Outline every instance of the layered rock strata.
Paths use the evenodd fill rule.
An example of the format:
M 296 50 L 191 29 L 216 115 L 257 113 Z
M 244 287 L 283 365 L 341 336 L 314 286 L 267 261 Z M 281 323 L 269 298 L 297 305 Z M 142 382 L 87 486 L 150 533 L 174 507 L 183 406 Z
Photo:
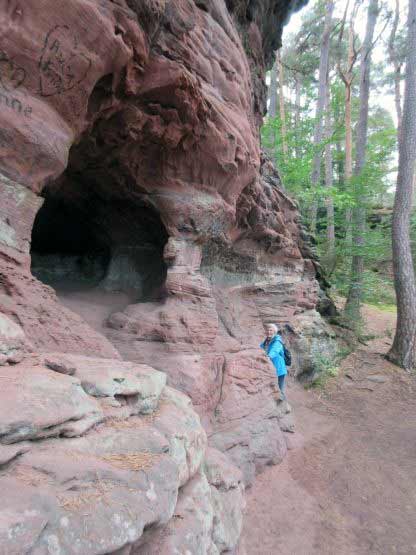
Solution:
M 3 367 L 0 401 L 3 409 L 0 416 L 0 485 L 7 501 L 0 514 L 0 554 L 21 555 L 25 553 L 44 555 L 56 553 L 92 555 L 99 553 L 146 554 L 148 543 L 152 546 L 161 545 L 160 553 L 185 552 L 189 545 L 195 554 L 232 552 L 237 546 L 241 529 L 244 504 L 242 475 L 222 454 L 211 450 L 206 454 L 207 437 L 188 397 L 166 386 L 166 375 L 147 366 L 114 360 L 49 353 L 46 358 L 32 356 L 12 367 Z M 188 538 L 191 528 L 194 539 Z M 201 533 L 205 542 L 200 545 Z
M 236 553 L 241 524 L 242 490 L 265 465 L 279 462 L 286 453 L 285 432 L 294 431 L 289 408 L 274 402 L 275 371 L 259 348 L 264 321 L 278 322 L 288 331 L 299 373 L 314 371 L 314 351 L 329 335 L 316 309 L 319 298 L 316 261 L 305 244 L 296 206 L 282 190 L 278 175 L 260 153 L 258 128 L 265 105 L 264 72 L 289 12 L 303 3 L 295 0 L 143 0 L 13 0 L 1 9 L 3 36 L 0 57 L 0 357 L 5 410 L 0 425 L 0 478 L 11 502 L 0 518 L 5 553 L 152 553 Z M 119 290 L 130 299 L 95 327 L 61 303 L 62 287 L 81 290 L 85 296 Z M 190 396 L 206 432 L 185 397 L 171 387 Z M 211 450 L 204 456 L 207 432 Z

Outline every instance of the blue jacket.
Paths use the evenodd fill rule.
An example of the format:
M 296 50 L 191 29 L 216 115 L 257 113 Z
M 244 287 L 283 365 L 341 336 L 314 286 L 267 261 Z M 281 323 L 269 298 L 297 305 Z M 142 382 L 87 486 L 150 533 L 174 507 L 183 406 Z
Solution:
M 284 353 L 282 339 L 280 335 L 275 335 L 265 350 L 267 354 L 271 360 L 276 370 L 276 374 L 279 376 L 286 375 L 287 371 L 285 362 L 284 357 Z M 264 349 L 264 342 L 259 346 Z

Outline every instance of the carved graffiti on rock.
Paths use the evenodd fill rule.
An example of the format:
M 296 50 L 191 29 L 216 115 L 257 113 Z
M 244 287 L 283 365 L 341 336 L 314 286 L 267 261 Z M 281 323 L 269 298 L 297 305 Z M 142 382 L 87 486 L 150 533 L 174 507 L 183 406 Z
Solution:
M 21 100 L 13 95 L 25 81 L 26 77 L 26 71 L 7 55 L 6 51 L 0 50 L 0 109 L 5 107 L 12 110 L 18 114 L 22 114 L 28 117 L 32 112 L 32 107 L 24 105 Z
M 40 94 L 45 97 L 61 94 L 72 89 L 83 81 L 89 72 L 91 65 L 91 61 L 85 53 L 80 49 L 77 38 L 73 36 L 68 26 L 56 26 L 47 33 L 39 63 L 40 75 Z
M 8 56 L 4 51 L 0 50 L 0 83 L 3 89 L 9 92 L 19 88 L 24 82 L 26 78 L 26 71 L 12 60 Z
M 71 93 L 67 96 L 66 101 L 66 107 L 69 113 L 77 118 L 79 118 L 86 109 L 89 96 L 88 90 L 82 84 L 77 87 L 76 92 Z
M 0 109 L 6 107 L 12 110 L 18 114 L 22 114 L 28 117 L 32 114 L 32 107 L 24 105 L 19 99 L 6 94 L 0 91 Z

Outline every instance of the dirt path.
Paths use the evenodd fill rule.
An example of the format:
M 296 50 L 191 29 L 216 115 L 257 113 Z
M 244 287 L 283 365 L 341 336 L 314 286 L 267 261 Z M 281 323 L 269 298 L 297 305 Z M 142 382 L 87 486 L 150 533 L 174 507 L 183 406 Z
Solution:
M 134 301 L 134 297 L 125 293 L 108 291 L 102 289 L 98 287 L 93 288 L 89 287 L 80 288 L 80 286 L 72 287 L 70 285 L 60 284 L 55 290 L 61 303 L 68 308 L 79 315 L 95 330 L 105 335 L 108 330 L 105 325 L 107 318 L 114 312 L 123 310 L 126 306 Z
M 289 391 L 296 418 L 298 432 L 290 437 L 293 448 L 282 465 L 270 468 L 257 479 L 255 485 L 248 493 L 248 503 L 245 525 L 245 541 L 248 555 L 307 555 L 416 554 L 416 379 L 385 361 L 382 357 L 391 340 L 385 332 L 394 328 L 394 315 L 366 307 L 365 314 L 370 332 L 379 336 L 344 360 L 340 374 L 328 387 L 325 392 L 307 391 L 293 384 Z

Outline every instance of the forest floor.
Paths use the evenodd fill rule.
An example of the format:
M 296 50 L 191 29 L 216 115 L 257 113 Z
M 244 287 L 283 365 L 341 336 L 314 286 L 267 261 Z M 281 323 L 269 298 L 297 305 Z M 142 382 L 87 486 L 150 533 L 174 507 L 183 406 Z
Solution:
M 416 554 L 416 378 L 391 364 L 382 357 L 389 347 L 395 324 L 395 314 L 367 306 L 365 310 L 367 333 L 377 336 L 344 359 L 337 377 L 330 380 L 322 390 L 306 390 L 294 382 L 289 382 L 288 397 L 294 411 L 297 432 L 289 437 L 291 449 L 282 465 L 270 467 L 256 479 L 254 486 L 248 491 L 244 535 L 248 555 L 307 555 Z

